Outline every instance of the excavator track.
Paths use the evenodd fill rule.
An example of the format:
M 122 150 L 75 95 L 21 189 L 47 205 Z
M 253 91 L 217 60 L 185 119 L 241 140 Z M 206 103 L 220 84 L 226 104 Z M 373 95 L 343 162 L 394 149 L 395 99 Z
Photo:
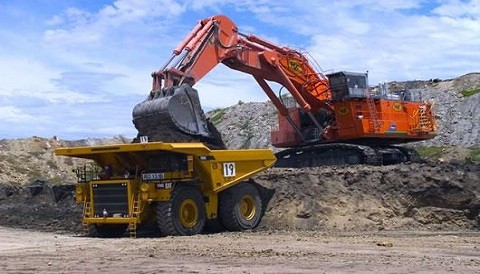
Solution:
M 362 145 L 339 143 L 334 144 L 321 144 L 297 148 L 289 149 L 276 153 L 277 161 L 274 167 L 285 167 L 296 168 L 340 165 L 357 165 L 361 164 L 372 165 L 388 165 L 411 161 L 418 161 L 418 156 L 413 149 L 393 146 L 383 147 L 373 147 Z

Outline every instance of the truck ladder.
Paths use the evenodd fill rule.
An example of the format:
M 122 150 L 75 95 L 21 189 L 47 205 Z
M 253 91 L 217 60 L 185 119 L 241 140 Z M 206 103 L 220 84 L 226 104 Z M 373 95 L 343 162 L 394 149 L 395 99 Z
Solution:
M 369 120 L 369 131 L 373 133 L 378 132 L 380 128 L 381 123 L 378 119 L 375 103 L 368 87 L 365 91 L 366 100 L 370 119 Z
M 140 203 L 141 203 L 140 199 L 140 195 L 134 195 L 132 199 L 133 199 L 132 213 L 131 220 L 129 224 L 129 234 L 131 238 L 136 238 L 137 234 L 137 221 L 139 217 L 140 213 Z
M 90 212 L 91 204 L 89 200 L 87 199 L 85 199 L 83 210 L 83 214 L 82 224 L 84 231 L 89 231 L 89 224 L 85 221 L 87 220 L 85 219 L 90 217 Z

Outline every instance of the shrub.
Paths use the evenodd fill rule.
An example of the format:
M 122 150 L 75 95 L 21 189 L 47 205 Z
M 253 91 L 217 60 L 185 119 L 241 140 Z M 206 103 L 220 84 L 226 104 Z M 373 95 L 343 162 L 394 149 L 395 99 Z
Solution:
M 470 89 L 466 89 L 462 91 L 461 90 L 461 94 L 465 97 L 468 97 L 480 92 L 480 88 L 472 88 Z
M 480 164 L 480 147 L 476 147 L 472 148 L 469 154 L 466 158 L 466 161 L 471 163 Z
M 210 121 L 215 125 L 216 125 L 221 121 L 223 117 L 226 113 L 226 109 L 225 108 L 223 109 L 216 109 L 210 112 Z
M 437 160 L 442 157 L 443 153 L 443 151 L 442 147 L 435 146 L 432 146 L 428 147 L 419 147 L 416 149 L 421 158 L 426 159 L 430 159 Z

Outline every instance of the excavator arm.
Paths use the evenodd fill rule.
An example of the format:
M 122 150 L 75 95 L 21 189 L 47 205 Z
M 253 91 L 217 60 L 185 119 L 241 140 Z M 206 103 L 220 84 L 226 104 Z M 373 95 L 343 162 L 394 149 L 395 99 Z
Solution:
M 277 82 L 288 90 L 302 110 L 307 113 L 321 131 L 323 126 L 316 122 L 314 110 L 322 108 L 330 109 L 328 102 L 331 97 L 328 79 L 322 74 L 315 71 L 304 56 L 299 52 L 286 47 L 278 46 L 253 35 L 245 35 L 239 32 L 235 24 L 227 16 L 220 15 L 201 20 L 173 51 L 172 55 L 164 66 L 152 74 L 153 79 L 152 90 L 146 101 L 136 106 L 133 113 L 135 126 L 145 128 L 154 126 L 154 120 L 147 123 L 139 121 L 146 117 L 157 116 L 158 120 L 164 118 L 166 112 L 175 120 L 171 128 L 175 126 L 190 134 L 211 137 L 211 127 L 204 118 L 196 92 L 190 88 L 219 64 L 222 63 L 228 67 L 251 75 L 267 95 L 276 107 L 281 115 L 285 117 L 300 136 L 300 131 L 295 123 L 290 119 L 288 109 L 281 100 L 270 87 L 267 81 Z M 188 105 L 189 111 L 179 111 L 181 104 Z M 167 107 L 167 102 L 177 101 L 181 102 Z M 174 112 L 183 117 L 178 118 L 172 117 Z M 183 96 L 178 101 L 171 98 L 176 96 Z M 182 91 L 174 91 L 183 86 Z M 190 117 L 184 117 L 188 112 Z
M 303 110 L 307 111 L 311 109 L 310 103 L 324 104 L 325 100 L 330 99 L 328 80 L 324 75 L 315 71 L 310 65 L 307 59 L 300 53 L 287 47 L 280 47 L 253 35 L 245 35 L 240 33 L 234 23 L 226 16 L 219 15 L 199 21 L 197 25 L 173 51 L 172 56 L 167 64 L 158 71 L 152 74 L 154 79 L 152 90 L 162 89 L 162 80 L 164 80 L 164 87 L 178 86 L 185 82 L 192 86 L 207 74 L 221 62 L 232 69 L 252 75 L 258 81 L 266 80 L 276 82 L 287 88 Z M 174 66 L 169 66 L 175 57 L 179 57 Z M 271 94 L 269 90 L 265 90 L 268 96 L 276 98 L 275 94 Z M 281 109 L 281 105 L 276 106 Z

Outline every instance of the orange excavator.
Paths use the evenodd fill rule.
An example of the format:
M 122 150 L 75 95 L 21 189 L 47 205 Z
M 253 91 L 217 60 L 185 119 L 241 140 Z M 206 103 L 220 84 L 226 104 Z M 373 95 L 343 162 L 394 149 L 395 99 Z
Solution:
M 140 137 L 155 141 L 182 142 L 202 141 L 212 148 L 224 148 L 221 135 L 205 116 L 200 104 L 199 96 L 193 86 L 221 62 L 228 67 L 251 75 L 278 110 L 278 128 L 270 133 L 273 146 L 287 149 L 277 153 L 277 166 L 300 167 L 336 164 L 388 164 L 414 160 L 414 153 L 403 147 L 394 145 L 433 138 L 437 130 L 433 110 L 433 102 L 422 101 L 419 91 L 404 90 L 391 92 L 385 83 L 375 88 L 368 87 L 368 73 L 337 72 L 325 75 L 313 67 L 306 56 L 297 50 L 279 46 L 253 35 L 246 35 L 239 32 L 236 25 L 227 16 L 217 15 L 200 21 L 178 46 L 173 50 L 173 54 L 162 68 L 152 74 L 153 82 L 152 89 L 147 99 L 134 107 L 133 120 Z M 268 82 L 276 82 L 282 86 L 278 95 L 272 89 Z M 289 94 L 280 94 L 285 87 Z

